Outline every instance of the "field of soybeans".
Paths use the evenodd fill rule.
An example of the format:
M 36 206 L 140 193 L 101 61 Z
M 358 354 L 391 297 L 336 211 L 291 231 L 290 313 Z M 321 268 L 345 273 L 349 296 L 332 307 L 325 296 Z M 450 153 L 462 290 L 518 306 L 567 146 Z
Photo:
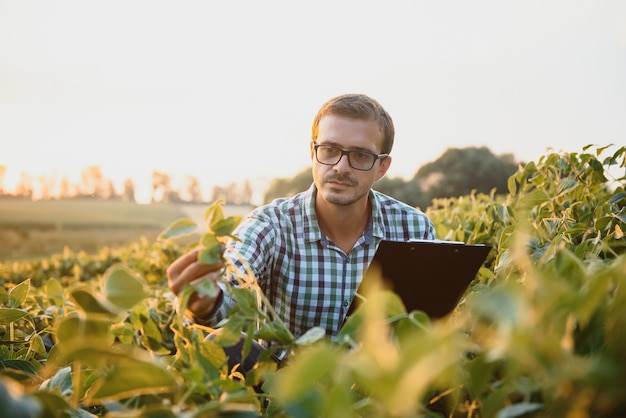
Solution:
M 254 277 L 242 277 L 238 285 L 223 283 L 238 303 L 221 325 L 219 338 L 206 339 L 214 329 L 190 322 L 184 313 L 191 293 L 202 288 L 187 287 L 177 299 L 167 289 L 164 269 L 192 244 L 212 256 L 238 223 L 240 214 L 229 212 L 218 202 L 200 210 L 201 218 L 163 207 L 135 222 L 154 229 L 154 234 L 120 245 L 105 244 L 87 253 L 77 244 L 35 259 L 4 259 L 0 266 L 0 415 L 14 417 L 299 417 L 551 418 L 626 417 L 626 148 L 588 146 L 581 150 L 548 154 L 523 166 L 508 180 L 508 194 L 474 194 L 435 200 L 426 210 L 440 239 L 491 245 L 492 251 L 453 313 L 444 319 L 432 320 L 421 311 L 407 312 L 396 294 L 387 290 L 376 292 L 348 321 L 338 336 L 329 337 L 316 327 L 297 337 L 270 310 Z M 251 372 L 244 376 L 237 365 L 229 370 L 222 348 L 235 342 L 244 331 L 246 336 L 245 355 L 253 338 L 272 343 Z M 270 356 L 281 349 L 290 354 L 280 368 Z

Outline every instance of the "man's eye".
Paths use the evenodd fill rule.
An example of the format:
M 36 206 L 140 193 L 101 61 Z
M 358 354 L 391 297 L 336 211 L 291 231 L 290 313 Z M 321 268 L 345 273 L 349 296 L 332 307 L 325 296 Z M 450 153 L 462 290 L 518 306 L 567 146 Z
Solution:
M 320 147 L 320 150 L 326 155 L 330 156 L 338 154 L 338 150 L 336 148 L 328 146 L 324 147 Z
M 367 161 L 372 158 L 371 154 L 363 152 L 356 152 L 353 154 L 358 160 L 363 161 Z

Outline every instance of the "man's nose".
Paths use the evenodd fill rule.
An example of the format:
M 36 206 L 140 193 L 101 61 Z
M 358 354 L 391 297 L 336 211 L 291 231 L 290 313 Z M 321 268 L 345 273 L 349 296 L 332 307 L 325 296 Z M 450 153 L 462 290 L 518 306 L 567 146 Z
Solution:
M 338 162 L 333 166 L 334 169 L 338 171 L 348 171 L 352 168 L 351 167 L 349 163 L 349 158 L 347 154 L 343 154 L 345 155 L 342 155 Z

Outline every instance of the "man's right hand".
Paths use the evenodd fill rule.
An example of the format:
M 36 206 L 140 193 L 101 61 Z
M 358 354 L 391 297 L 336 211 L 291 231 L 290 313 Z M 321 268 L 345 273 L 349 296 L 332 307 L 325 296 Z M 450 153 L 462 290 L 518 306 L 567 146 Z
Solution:
M 198 262 L 198 250 L 193 250 L 175 260 L 167 269 L 168 286 L 173 293 L 178 296 L 182 289 L 188 284 L 194 284 L 201 280 L 211 280 L 216 282 L 222 278 L 221 269 L 225 266 L 222 261 L 211 264 L 206 264 Z M 216 306 L 215 305 L 220 295 L 213 297 L 192 293 L 186 309 L 197 319 L 206 319 L 212 314 Z M 218 289 L 221 294 L 221 289 Z

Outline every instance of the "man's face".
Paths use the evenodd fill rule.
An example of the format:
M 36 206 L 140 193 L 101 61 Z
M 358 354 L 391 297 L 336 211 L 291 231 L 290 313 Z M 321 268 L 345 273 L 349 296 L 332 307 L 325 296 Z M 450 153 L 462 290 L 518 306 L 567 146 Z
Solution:
M 310 144 L 311 155 L 313 166 L 313 176 L 318 192 L 318 196 L 328 203 L 336 205 L 347 206 L 366 198 L 372 185 L 383 176 L 389 167 L 391 161 L 390 157 L 376 160 L 371 170 L 367 171 L 356 170 L 350 166 L 347 155 L 343 155 L 336 165 L 325 165 L 318 162 L 315 157 L 314 143 Z M 375 121 L 368 121 L 333 115 L 323 117 L 320 121 L 318 136 L 316 143 L 323 145 L 331 145 L 346 151 L 357 150 L 380 154 L 384 137 Z

